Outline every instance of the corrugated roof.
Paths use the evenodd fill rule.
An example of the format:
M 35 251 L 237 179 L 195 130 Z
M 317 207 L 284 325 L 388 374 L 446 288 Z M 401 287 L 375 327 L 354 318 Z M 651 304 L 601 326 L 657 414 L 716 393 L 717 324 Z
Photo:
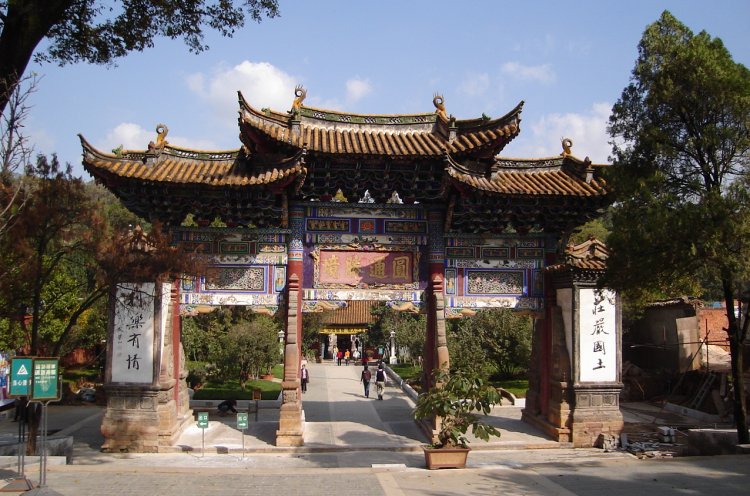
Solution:
M 261 185 L 267 185 L 293 177 L 304 175 L 306 171 L 302 151 L 291 158 L 280 160 L 265 167 L 254 164 L 251 168 L 239 150 L 215 152 L 202 152 L 166 146 L 159 153 L 137 152 L 126 152 L 118 155 L 103 153 L 90 145 L 83 137 L 79 135 L 84 151 L 83 166 L 95 177 L 115 176 L 147 182 L 183 184 L 200 184 L 210 186 L 233 186 L 237 187 Z
M 240 121 L 248 134 L 256 133 L 266 138 L 298 148 L 306 148 L 310 153 L 368 156 L 387 155 L 392 158 L 439 157 L 447 152 L 459 155 L 484 150 L 499 150 L 518 134 L 521 110 L 523 102 L 507 114 L 497 119 L 443 120 L 433 113 L 418 114 L 372 115 L 347 114 L 333 111 L 302 107 L 286 116 L 270 110 L 258 111 L 248 104 L 240 94 Z
M 609 255 L 608 249 L 604 243 L 595 238 L 590 239 L 578 245 L 567 245 L 565 252 L 566 262 L 549 266 L 544 270 L 551 271 L 556 271 L 574 269 L 589 271 L 606 271 L 606 261 Z
M 350 326 L 358 324 L 366 325 L 374 322 L 378 319 L 371 314 L 371 309 L 379 303 L 375 301 L 359 301 L 355 300 L 347 302 L 346 308 L 337 310 L 324 312 L 322 316 L 324 325 L 345 325 Z
M 446 170 L 449 176 L 455 181 L 483 191 L 505 195 L 560 196 L 571 196 L 588 197 L 608 195 L 607 183 L 598 173 L 599 168 L 594 169 L 590 164 L 571 157 L 558 157 L 519 161 L 496 158 L 496 162 L 483 170 L 477 170 L 477 166 L 463 165 L 448 157 L 449 166 Z

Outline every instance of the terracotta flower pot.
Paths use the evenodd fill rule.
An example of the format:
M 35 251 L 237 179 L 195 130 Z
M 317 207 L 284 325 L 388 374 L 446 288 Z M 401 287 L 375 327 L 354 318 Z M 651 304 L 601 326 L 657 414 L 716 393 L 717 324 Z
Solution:
M 424 451 L 427 468 L 431 470 L 443 468 L 465 468 L 468 455 L 470 448 L 430 448 L 424 447 Z

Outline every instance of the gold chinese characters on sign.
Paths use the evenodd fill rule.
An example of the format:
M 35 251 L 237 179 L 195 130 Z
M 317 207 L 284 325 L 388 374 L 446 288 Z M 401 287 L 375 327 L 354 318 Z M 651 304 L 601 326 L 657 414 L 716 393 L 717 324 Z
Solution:
M 318 282 L 324 284 L 337 284 L 351 286 L 413 283 L 414 279 L 413 270 L 413 254 L 406 252 L 367 252 L 324 250 L 318 256 L 319 272 Z

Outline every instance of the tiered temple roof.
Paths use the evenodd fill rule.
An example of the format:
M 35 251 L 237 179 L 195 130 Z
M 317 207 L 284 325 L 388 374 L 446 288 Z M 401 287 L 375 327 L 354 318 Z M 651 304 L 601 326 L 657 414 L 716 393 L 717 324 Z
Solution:
M 602 167 L 570 155 L 570 140 L 565 140 L 561 156 L 539 159 L 504 159 L 497 156 L 518 133 L 523 102 L 500 118 L 456 119 L 446 113 L 442 96 L 434 96 L 435 113 L 384 115 L 348 114 L 303 106 L 306 91 L 298 86 L 291 111 L 284 113 L 254 108 L 239 94 L 239 120 L 241 149 L 228 151 L 196 151 L 171 146 L 166 140 L 167 126 L 159 125 L 157 142 L 142 151 L 114 150 L 112 155 L 96 150 L 81 136 L 84 167 L 118 196 L 130 210 L 144 217 L 178 225 L 189 212 L 205 223 L 219 217 L 231 225 L 252 225 L 258 227 L 286 227 L 289 201 L 330 201 L 336 196 L 354 203 L 368 192 L 375 201 L 385 203 L 395 190 L 406 203 L 438 204 L 447 206 L 446 232 L 560 231 L 570 229 L 597 215 L 611 201 L 607 184 L 601 176 Z

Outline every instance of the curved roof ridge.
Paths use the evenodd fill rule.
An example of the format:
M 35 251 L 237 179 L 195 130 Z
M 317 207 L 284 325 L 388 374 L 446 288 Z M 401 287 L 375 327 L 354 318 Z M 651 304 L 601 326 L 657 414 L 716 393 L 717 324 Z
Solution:
M 489 128 L 496 128 L 498 125 L 516 117 L 520 123 L 519 115 L 521 112 L 525 102 L 522 100 L 511 110 L 505 114 L 495 119 L 481 117 L 470 119 L 456 119 L 456 125 L 462 130 L 470 130 Z M 513 132 L 517 132 L 519 127 L 516 123 L 516 128 Z
M 188 158 L 195 156 L 207 159 L 225 160 L 233 156 L 239 154 L 241 148 L 220 150 L 204 150 L 180 147 L 166 143 L 160 152 L 179 157 Z M 125 149 L 120 150 L 119 154 L 113 150 L 111 154 L 100 150 L 94 146 L 79 132 L 78 136 L 84 149 L 95 155 L 105 158 L 111 158 L 125 160 L 140 160 L 142 156 L 150 153 L 148 149 L 131 150 Z M 217 157 L 210 157 L 215 154 Z
M 329 114 L 342 115 L 348 115 L 360 117 L 431 117 L 437 115 L 434 111 L 432 112 L 406 113 L 386 113 L 382 114 L 376 113 L 364 113 L 350 112 L 312 107 L 302 105 L 301 109 Z
M 274 123 L 287 126 L 289 125 L 290 115 L 287 113 L 282 113 L 269 108 L 267 109 L 263 108 L 259 110 L 250 104 L 244 97 L 241 91 L 238 91 L 238 100 L 240 107 L 240 113 L 245 110 L 257 117 L 261 119 L 273 121 Z
M 567 159 L 579 165 L 585 165 L 593 167 L 609 167 L 610 163 L 595 163 L 585 160 L 589 157 L 582 159 L 576 156 L 569 154 L 559 154 L 559 155 L 535 158 L 523 157 L 513 157 L 497 155 L 495 158 L 496 163 L 500 161 L 527 162 L 531 163 L 556 160 L 563 160 Z

